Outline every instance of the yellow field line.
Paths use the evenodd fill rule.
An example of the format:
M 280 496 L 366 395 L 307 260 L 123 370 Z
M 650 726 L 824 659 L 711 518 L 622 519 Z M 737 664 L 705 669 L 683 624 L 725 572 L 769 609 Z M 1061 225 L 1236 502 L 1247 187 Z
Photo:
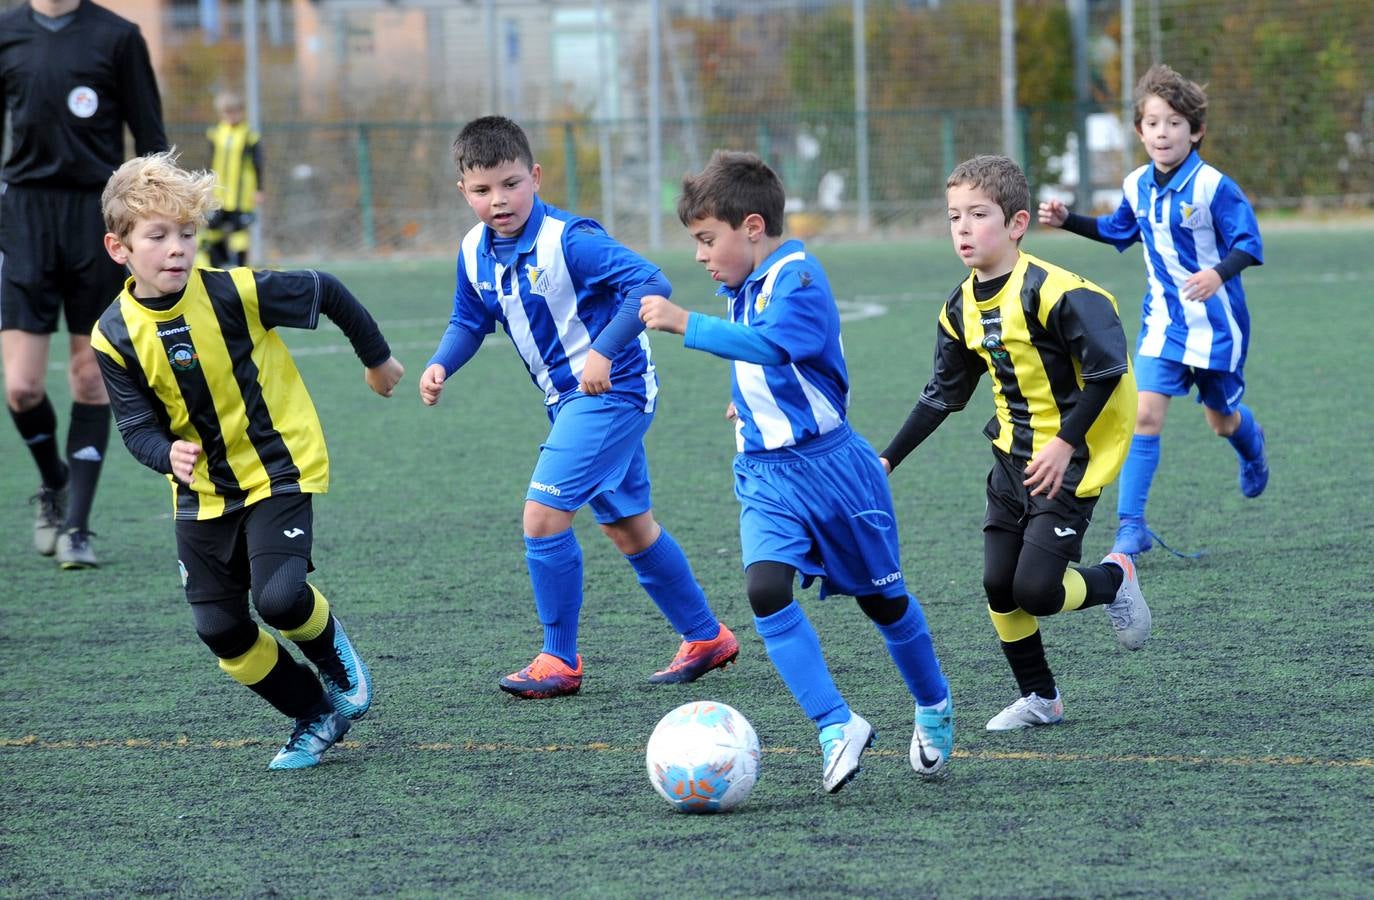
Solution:
M 1024 751 L 954 750 L 954 759 L 985 761 L 1015 761 L 1247 766 L 1342 768 L 1374 768 L 1374 758 L 1335 759 L 1299 756 L 1234 756 L 1195 754 L 1107 754 Z M 94 750 L 107 749 L 162 750 L 232 749 L 276 746 L 279 741 L 263 738 L 193 740 L 184 736 L 173 740 L 137 738 L 117 739 L 41 739 L 33 734 L 19 738 L 0 738 L 0 749 L 59 750 Z M 461 742 L 425 742 L 403 745 L 407 751 L 443 753 L 522 753 L 541 754 L 587 752 L 643 754 L 645 747 L 595 742 L 576 744 L 519 745 L 511 743 L 465 741 Z M 765 747 L 763 754 L 790 755 L 813 752 L 811 748 L 785 747 Z M 338 746 L 351 749 L 392 749 L 383 745 L 344 740 Z M 905 757 L 906 750 L 869 750 L 867 755 L 882 757 Z

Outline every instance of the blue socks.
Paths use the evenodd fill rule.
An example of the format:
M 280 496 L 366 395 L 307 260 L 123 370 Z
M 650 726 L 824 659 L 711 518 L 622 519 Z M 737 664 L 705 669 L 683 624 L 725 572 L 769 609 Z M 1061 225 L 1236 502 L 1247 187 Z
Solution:
M 1238 409 L 1241 416 L 1241 422 L 1236 431 L 1227 438 L 1242 460 L 1253 461 L 1259 457 L 1263 448 L 1260 430 L 1249 408 L 1242 404 Z
M 922 706 L 936 706 L 949 696 L 948 684 L 940 669 L 926 621 L 919 602 L 910 595 L 906 613 L 897 621 L 887 625 L 876 625 L 886 644 L 891 656 L 917 703 Z
M 1143 520 L 1150 486 L 1160 460 L 1160 436 L 1135 434 L 1120 475 L 1117 511 L 1120 519 L 1133 518 Z
M 711 640 L 719 634 L 719 625 L 682 549 L 664 528 L 657 540 L 648 548 L 636 554 L 626 556 L 641 585 L 674 628 L 687 641 Z
M 525 537 L 526 555 L 538 616 L 544 631 L 543 652 L 556 656 L 574 668 L 577 664 L 578 619 L 582 603 L 583 575 L 582 555 L 573 530 L 569 529 L 561 533 L 543 538 Z
M 806 714 L 821 728 L 831 725 L 842 725 L 850 719 L 850 710 L 838 691 L 825 663 L 817 635 L 799 605 L 794 601 L 778 612 L 764 618 L 754 617 L 755 627 L 776 670 Z

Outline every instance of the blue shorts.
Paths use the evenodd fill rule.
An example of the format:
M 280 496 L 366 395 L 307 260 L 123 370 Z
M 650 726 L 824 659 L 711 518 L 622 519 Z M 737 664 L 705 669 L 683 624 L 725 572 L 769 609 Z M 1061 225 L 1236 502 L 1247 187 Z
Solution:
M 1197 401 L 1212 410 L 1228 416 L 1239 408 L 1245 389 L 1243 366 L 1232 372 L 1193 367 L 1176 361 L 1136 354 L 1134 363 L 1137 391 L 1157 393 L 1173 397 L 1186 396 L 1194 384 L 1198 390 Z
M 643 441 L 654 415 L 643 411 L 642 403 L 611 393 L 592 396 L 576 392 L 547 410 L 552 426 L 542 446 L 525 499 L 572 513 L 589 503 L 599 524 L 608 524 L 651 510 L 649 473 Z
M 744 568 L 761 561 L 780 562 L 794 567 L 803 577 L 803 588 L 818 576 L 822 579 L 820 594 L 899 597 L 906 595 L 897 528 L 888 479 L 873 448 L 846 424 L 798 446 L 772 451 L 738 454 L 734 460 L 735 493 L 741 504 L 740 529 Z

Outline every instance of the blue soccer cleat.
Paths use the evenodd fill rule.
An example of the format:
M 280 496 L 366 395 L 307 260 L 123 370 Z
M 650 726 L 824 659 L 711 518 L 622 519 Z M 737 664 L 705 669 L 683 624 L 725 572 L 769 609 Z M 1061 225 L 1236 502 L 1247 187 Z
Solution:
M 331 710 L 310 718 L 297 719 L 291 736 L 267 767 L 271 770 L 299 769 L 312 767 L 320 763 L 322 755 L 348 732 L 351 724 L 347 718 Z
M 952 697 L 947 697 L 942 711 L 932 707 L 916 706 L 914 731 L 909 756 L 912 767 L 923 779 L 932 780 L 942 778 L 948 774 L 947 765 L 952 752 L 954 735 L 954 720 Z
M 828 793 L 836 793 L 861 772 L 860 759 L 864 751 L 875 742 L 876 734 L 870 723 L 856 713 L 852 713 L 850 718 L 844 725 L 830 725 L 820 730 L 819 739 L 823 755 L 823 786 Z
M 1260 437 L 1260 453 L 1254 460 L 1239 459 L 1239 483 L 1242 494 L 1248 498 L 1255 498 L 1262 494 L 1267 485 L 1269 474 L 1269 468 L 1267 462 L 1267 453 L 1263 428 L 1257 426 Z
M 1147 552 L 1151 549 L 1153 539 L 1143 517 L 1122 516 L 1111 551 L 1113 553 L 1120 553 L 1132 556 Z
M 335 711 L 350 720 L 358 720 L 366 714 L 372 702 L 372 679 L 369 671 L 346 634 L 340 621 L 335 616 L 334 621 L 335 630 L 333 648 L 342 668 L 324 667 L 320 670 L 329 700 Z M 340 683 L 336 681 L 341 671 L 348 683 Z

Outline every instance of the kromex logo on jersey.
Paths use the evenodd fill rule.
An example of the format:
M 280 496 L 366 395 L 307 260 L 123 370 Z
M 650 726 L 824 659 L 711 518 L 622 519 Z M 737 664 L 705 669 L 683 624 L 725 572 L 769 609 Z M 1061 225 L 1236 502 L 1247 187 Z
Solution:
M 198 368 L 198 357 L 192 345 L 184 343 L 179 343 L 171 346 L 168 350 L 168 358 L 173 369 L 179 372 L 188 372 Z

